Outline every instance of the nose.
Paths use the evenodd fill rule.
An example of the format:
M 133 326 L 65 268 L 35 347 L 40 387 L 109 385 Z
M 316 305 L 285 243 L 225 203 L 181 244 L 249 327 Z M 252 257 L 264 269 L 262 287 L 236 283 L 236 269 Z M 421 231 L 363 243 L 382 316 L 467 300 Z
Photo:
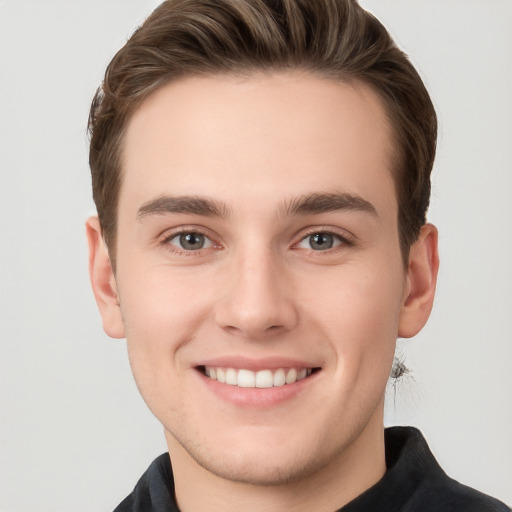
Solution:
M 298 322 L 298 316 L 296 307 L 292 280 L 283 263 L 270 250 L 250 254 L 240 254 L 231 262 L 229 274 L 225 278 L 229 282 L 225 288 L 224 293 L 217 302 L 216 307 L 215 320 L 219 326 L 233 334 L 238 334 L 250 339 L 259 340 L 294 329 Z

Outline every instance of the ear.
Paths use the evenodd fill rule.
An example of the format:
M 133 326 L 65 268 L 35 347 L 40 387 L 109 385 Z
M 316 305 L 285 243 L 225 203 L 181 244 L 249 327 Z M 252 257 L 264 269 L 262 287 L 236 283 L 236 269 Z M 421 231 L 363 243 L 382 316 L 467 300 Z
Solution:
M 421 229 L 418 239 L 411 247 L 409 257 L 404 295 L 399 322 L 398 336 L 405 338 L 415 336 L 423 327 L 429 318 L 433 305 L 439 265 L 438 246 L 438 233 L 436 227 L 430 224 L 425 224 Z
M 107 248 L 103 238 L 101 228 L 98 217 L 95 216 L 88 219 L 86 223 L 86 229 L 89 251 L 89 271 L 91 283 L 96 301 L 102 318 L 104 331 L 111 337 L 116 338 L 125 338 L 124 327 L 118 297 L 117 287 Z

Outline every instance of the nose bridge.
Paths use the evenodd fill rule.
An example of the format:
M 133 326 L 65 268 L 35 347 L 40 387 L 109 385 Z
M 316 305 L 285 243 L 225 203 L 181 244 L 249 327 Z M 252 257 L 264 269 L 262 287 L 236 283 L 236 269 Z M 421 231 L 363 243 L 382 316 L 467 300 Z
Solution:
M 278 264 L 277 259 L 272 253 L 271 248 L 267 248 L 251 254 L 244 254 L 239 258 L 237 278 L 238 284 L 235 285 L 240 296 L 239 300 L 246 304 L 259 309 L 265 304 L 278 299 L 277 295 L 280 287 L 279 277 L 285 278 L 284 273 L 278 271 Z
M 250 338 L 260 338 L 273 332 L 291 329 L 297 321 L 297 316 L 292 299 L 292 284 L 277 251 L 269 244 L 256 247 L 249 245 L 236 251 L 231 262 L 230 282 L 224 299 L 219 306 L 217 321 L 224 328 L 241 333 Z

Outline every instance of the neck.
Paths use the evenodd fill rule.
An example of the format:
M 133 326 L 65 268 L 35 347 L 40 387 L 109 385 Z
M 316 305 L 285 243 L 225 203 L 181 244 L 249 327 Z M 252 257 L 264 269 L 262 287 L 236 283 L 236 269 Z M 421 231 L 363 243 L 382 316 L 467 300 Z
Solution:
M 173 469 L 177 502 L 182 512 L 232 512 L 242 510 L 246 512 L 281 512 L 286 509 L 295 512 L 303 512 L 313 510 L 317 512 L 331 512 L 340 508 L 365 491 L 381 479 L 386 470 L 385 461 L 384 432 L 382 413 L 374 416 L 362 432 L 328 464 L 319 470 L 301 479 L 280 485 L 260 486 L 230 481 L 213 474 L 197 464 L 171 434 L 166 432 L 167 441 Z

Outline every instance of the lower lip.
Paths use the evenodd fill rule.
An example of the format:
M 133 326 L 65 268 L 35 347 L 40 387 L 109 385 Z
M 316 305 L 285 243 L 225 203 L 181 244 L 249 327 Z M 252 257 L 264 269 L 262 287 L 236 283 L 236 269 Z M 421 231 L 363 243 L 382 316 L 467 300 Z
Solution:
M 221 383 L 208 377 L 198 370 L 198 374 L 209 390 L 223 400 L 239 407 L 267 409 L 276 406 L 293 399 L 304 392 L 307 387 L 317 379 L 319 372 L 315 372 L 309 376 L 292 384 L 286 384 L 281 386 L 266 388 L 247 388 Z

